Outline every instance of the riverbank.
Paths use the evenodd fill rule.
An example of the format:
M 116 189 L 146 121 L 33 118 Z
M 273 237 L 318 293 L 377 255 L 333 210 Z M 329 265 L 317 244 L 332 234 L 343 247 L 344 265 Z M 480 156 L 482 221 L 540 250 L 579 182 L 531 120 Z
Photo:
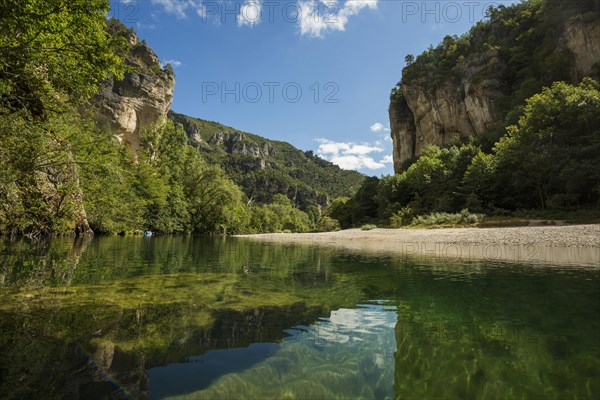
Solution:
M 552 226 L 538 226 L 503 228 L 458 228 L 436 229 L 376 229 L 368 231 L 352 229 L 335 232 L 295 234 L 276 233 L 272 234 L 240 235 L 236 236 L 250 239 L 278 243 L 293 243 L 315 245 L 329 249 L 401 254 L 412 257 L 427 256 L 471 260 L 491 260 L 521 262 L 526 263 L 564 264 L 600 267 L 600 224 Z

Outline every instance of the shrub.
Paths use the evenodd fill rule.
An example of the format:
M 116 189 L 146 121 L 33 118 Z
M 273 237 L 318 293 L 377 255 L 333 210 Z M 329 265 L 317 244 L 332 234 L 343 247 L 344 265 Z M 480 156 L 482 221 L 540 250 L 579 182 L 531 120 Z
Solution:
M 418 216 L 414 218 L 411 224 L 412 226 L 419 225 L 427 226 L 442 225 L 470 225 L 479 222 L 483 217 L 483 215 L 470 213 L 468 209 L 464 209 L 459 213 L 451 214 L 449 213 L 441 212 Z
M 392 227 L 397 228 L 408 225 L 412 222 L 415 213 L 413 209 L 407 206 L 402 208 L 391 216 L 390 221 Z
M 322 232 L 328 232 L 335 231 L 340 229 L 340 224 L 338 220 L 327 216 L 323 216 L 319 221 L 319 231 Z
M 361 225 L 361 230 L 372 230 L 377 228 L 377 226 L 373 224 L 366 224 L 362 226 Z

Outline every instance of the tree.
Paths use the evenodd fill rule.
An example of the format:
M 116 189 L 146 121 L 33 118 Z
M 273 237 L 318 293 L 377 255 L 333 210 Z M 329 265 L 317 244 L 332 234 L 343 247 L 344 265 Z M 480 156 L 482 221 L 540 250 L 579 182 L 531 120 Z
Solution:
M 68 113 L 47 121 L 33 120 L 24 109 L 19 112 L 0 116 L 0 231 L 29 236 L 78 233 L 87 234 L 89 230 L 81 202 L 81 192 L 79 186 L 76 163 L 72 153 L 72 138 L 82 134 L 82 127 L 74 122 L 78 118 Z
M 117 141 L 112 132 L 99 130 L 91 124 L 83 125 L 82 131 L 71 139 L 74 156 L 78 163 L 79 178 L 83 194 L 83 201 L 90 226 L 95 233 L 106 234 L 126 233 L 147 228 L 144 216 L 147 211 L 147 199 L 144 199 L 139 191 L 140 177 L 136 172 L 137 166 L 128 150 Z
M 124 38 L 112 36 L 105 30 L 109 0 L 4 0 L 0 5 L 0 77 L 1 106 L 5 110 L 26 109 L 35 117 L 45 116 L 47 112 L 60 110 L 66 102 L 72 105 L 81 103 L 97 92 L 101 82 L 110 76 L 123 77 L 123 57 Z
M 598 83 L 586 77 L 580 85 L 574 86 L 559 81 L 528 99 L 523 116 L 519 120 L 518 124 L 507 128 L 507 134 L 496 145 L 494 149 L 496 162 L 495 177 L 500 184 L 498 190 L 503 198 L 517 201 L 524 206 L 545 208 L 550 205 L 595 204 L 600 196 L 600 92 Z
M 327 210 L 326 215 L 338 221 L 342 228 L 348 228 L 352 226 L 352 215 L 350 207 L 348 203 L 351 198 L 345 197 L 338 197 L 332 201 Z
M 462 189 L 466 199 L 465 206 L 475 212 L 479 212 L 483 211 L 483 205 L 488 205 L 492 203 L 493 199 L 492 191 L 494 186 L 494 180 L 493 176 L 494 170 L 494 157 L 490 154 L 486 154 L 479 150 L 472 159 L 464 174 L 461 184 Z
M 89 234 L 89 228 L 83 206 L 78 171 L 79 162 L 72 151 L 77 137 L 85 136 L 85 125 L 74 109 L 97 92 L 101 82 L 111 76 L 121 77 L 124 70 L 122 46 L 125 39 L 111 36 L 106 30 L 106 14 L 109 8 L 109 0 L 5 0 L 0 5 L 0 127 L 0 168 L 6 172 L 0 174 L 0 191 L 5 191 L 1 196 L 0 230 L 31 236 L 58 234 Z
M 243 230 L 247 221 L 247 216 L 241 215 L 244 204 L 244 195 L 237 185 L 230 180 L 218 166 L 210 165 L 203 160 L 197 150 L 191 147 L 187 147 L 183 173 L 183 185 L 185 196 L 187 200 L 190 219 L 191 230 L 206 233 L 234 233 Z

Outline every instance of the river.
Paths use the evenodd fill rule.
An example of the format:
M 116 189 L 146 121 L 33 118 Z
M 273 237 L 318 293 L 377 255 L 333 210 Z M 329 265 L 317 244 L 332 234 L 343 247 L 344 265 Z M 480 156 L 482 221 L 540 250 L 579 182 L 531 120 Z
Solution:
M 90 239 L 53 239 L 39 243 L 0 240 L 0 399 L 43 398 L 92 399 L 128 398 L 251 399 L 320 399 L 345 398 L 386 399 L 540 398 L 549 399 L 600 397 L 600 269 L 535 263 L 444 259 L 360 252 L 334 247 L 257 242 L 242 238 L 217 238 L 186 236 L 156 237 L 101 237 Z

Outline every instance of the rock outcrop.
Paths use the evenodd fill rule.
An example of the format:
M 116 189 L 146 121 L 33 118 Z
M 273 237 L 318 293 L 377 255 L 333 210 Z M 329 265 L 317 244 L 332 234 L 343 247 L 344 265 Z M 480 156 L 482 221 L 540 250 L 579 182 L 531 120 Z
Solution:
M 600 61 L 600 26 L 597 13 L 587 13 L 589 14 L 579 15 L 571 18 L 566 22 L 564 32 L 561 38 L 561 43 L 573 54 L 575 63 L 574 72 L 576 78 L 580 79 L 590 73 Z
M 391 134 L 394 144 L 394 168 L 397 173 L 401 171 L 402 163 L 421 154 L 430 145 L 445 146 L 470 136 L 479 135 L 495 127 L 504 120 L 504 115 L 498 115 L 498 102 L 509 95 L 504 73 L 511 60 L 502 57 L 498 50 L 493 48 L 482 52 L 470 54 L 456 63 L 446 81 L 434 83 L 426 77 L 421 76 L 409 79 L 404 76 L 400 85 L 391 96 L 389 111 Z M 566 51 L 571 52 L 573 81 L 577 81 L 590 74 L 600 61 L 600 20 L 596 12 L 571 17 L 564 22 L 563 32 L 558 41 L 555 53 Z
M 502 85 L 499 79 L 472 80 L 483 70 L 502 70 L 503 66 L 494 50 L 466 60 L 455 67 L 463 78 L 458 82 L 447 82 L 432 90 L 426 81 L 403 82 L 400 93 L 392 97 L 389 111 L 391 132 L 394 143 L 394 169 L 399 172 L 402 162 L 421 154 L 430 145 L 446 146 L 460 139 L 479 134 L 492 127 L 494 120 L 494 100 L 502 94 Z
M 326 206 L 331 199 L 338 197 L 347 197 L 360 188 L 365 176 L 355 171 L 343 170 L 333 164 L 314 155 L 311 151 L 303 152 L 288 143 L 269 139 L 214 122 L 191 117 L 171 111 L 168 117 L 176 124 L 181 124 L 188 137 L 190 144 L 201 152 L 203 157 L 208 163 L 219 165 L 244 192 L 251 201 L 257 203 L 270 203 L 274 194 L 284 194 L 300 208 L 306 209 L 315 204 Z
M 151 125 L 165 121 L 172 102 L 175 83 L 174 75 L 170 68 L 162 68 L 159 60 L 154 51 L 143 42 L 139 41 L 135 33 L 131 31 L 126 31 L 126 38 L 129 43 L 130 47 L 126 62 L 130 66 L 130 70 L 126 72 L 123 80 L 110 79 L 103 84 L 98 95 L 93 98 L 92 103 L 97 113 L 97 121 L 110 129 L 134 152 L 139 148 L 141 131 Z
M 278 154 L 274 147 L 266 140 L 258 140 L 251 135 L 222 126 L 221 130 L 213 131 L 214 126 L 210 125 L 210 129 L 203 129 L 201 125 L 195 123 L 188 117 L 184 115 L 170 112 L 168 117 L 175 122 L 182 125 L 188 136 L 192 145 L 206 152 L 215 152 L 224 151 L 226 154 L 247 156 L 254 159 L 246 163 L 249 170 L 264 169 L 273 164 L 269 161 L 269 157 L 276 157 Z
M 219 146 L 223 146 L 229 154 L 234 154 L 247 155 L 265 160 L 270 156 L 275 156 L 276 152 L 269 143 L 259 144 L 250 142 L 246 139 L 244 134 L 239 132 L 220 132 L 212 135 L 213 136 L 209 139 L 209 143 Z

